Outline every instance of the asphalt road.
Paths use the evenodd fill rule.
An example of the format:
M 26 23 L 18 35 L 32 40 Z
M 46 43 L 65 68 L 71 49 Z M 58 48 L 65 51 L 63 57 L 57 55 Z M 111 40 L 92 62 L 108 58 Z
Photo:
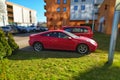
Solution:
M 29 35 L 31 34 L 35 34 L 33 33 L 23 33 L 21 34 L 17 34 L 13 35 L 14 37 L 15 42 L 18 44 L 20 49 L 22 50 L 29 51 L 33 51 L 33 48 L 31 46 L 30 47 L 28 42 L 29 40 Z

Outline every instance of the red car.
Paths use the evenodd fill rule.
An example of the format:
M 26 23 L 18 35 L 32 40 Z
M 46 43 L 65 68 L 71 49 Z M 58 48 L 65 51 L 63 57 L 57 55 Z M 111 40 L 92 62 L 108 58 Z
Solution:
M 28 37 L 30 37 L 29 40 L 30 38 L 29 43 L 31 47 L 32 45 L 35 51 L 40 51 L 44 49 L 51 49 L 62 50 L 66 50 L 77 51 L 82 54 L 86 54 L 92 51 L 95 51 L 97 47 L 97 43 L 92 39 L 85 37 L 81 36 L 81 37 L 75 35 L 69 32 L 62 30 L 53 30 L 49 31 L 43 32 L 37 34 L 33 34 Z
M 90 38 L 92 38 L 93 37 L 93 33 L 90 27 L 88 26 L 73 26 L 75 27 L 69 26 L 65 26 L 61 29 L 69 32 L 70 32 L 78 36 L 84 36 Z

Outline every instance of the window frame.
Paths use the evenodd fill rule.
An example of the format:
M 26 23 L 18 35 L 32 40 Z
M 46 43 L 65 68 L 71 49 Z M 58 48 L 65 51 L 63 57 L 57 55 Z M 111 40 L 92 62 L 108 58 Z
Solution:
M 77 11 L 78 10 L 78 6 L 74 6 L 74 11 Z
M 66 12 L 67 10 L 67 8 L 65 7 L 63 7 L 63 12 Z
M 60 12 L 60 7 L 59 7 L 55 10 L 58 12 Z
M 59 4 L 60 4 L 60 0 L 57 0 L 56 3 Z
M 78 0 L 74 0 L 74 2 L 78 2 Z
M 85 5 L 83 3 L 81 6 L 81 10 L 85 10 Z
M 63 0 L 63 3 L 66 4 L 67 4 L 67 0 Z

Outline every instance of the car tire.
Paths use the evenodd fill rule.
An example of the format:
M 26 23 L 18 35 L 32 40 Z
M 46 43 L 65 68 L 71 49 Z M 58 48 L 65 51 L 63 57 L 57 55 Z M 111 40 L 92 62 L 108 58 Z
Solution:
M 38 52 L 43 50 L 43 45 L 41 43 L 37 42 L 35 43 L 34 43 L 33 47 L 35 51 L 37 51 Z
M 81 54 L 88 54 L 89 53 L 89 49 L 88 45 L 84 44 L 79 44 L 77 47 L 77 52 Z

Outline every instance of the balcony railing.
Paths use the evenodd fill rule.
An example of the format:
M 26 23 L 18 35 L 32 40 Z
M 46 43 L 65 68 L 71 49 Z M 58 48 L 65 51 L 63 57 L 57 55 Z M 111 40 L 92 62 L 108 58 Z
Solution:
M 44 9 L 46 9 L 46 5 L 45 4 Z
M 46 13 L 45 11 L 44 16 L 47 16 L 47 12 Z
M 43 1 L 46 3 L 46 0 Z

